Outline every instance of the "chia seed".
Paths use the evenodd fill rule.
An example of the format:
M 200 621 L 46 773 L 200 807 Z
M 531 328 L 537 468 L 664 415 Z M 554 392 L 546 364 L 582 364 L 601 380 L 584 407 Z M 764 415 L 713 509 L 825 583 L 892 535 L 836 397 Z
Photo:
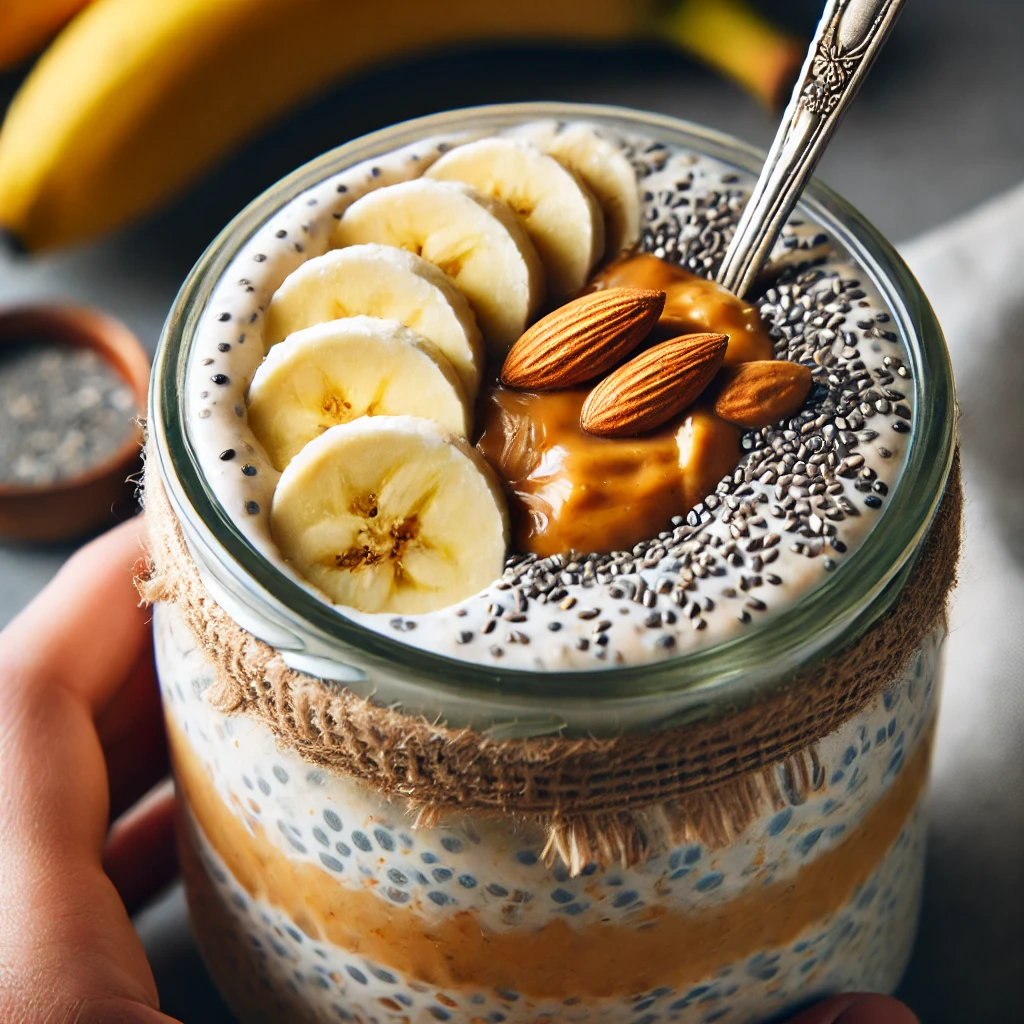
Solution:
M 136 407 L 133 390 L 105 359 L 92 350 L 44 340 L 0 349 L 0 482 L 11 485 L 44 486 L 79 476 L 112 459 L 131 434 Z

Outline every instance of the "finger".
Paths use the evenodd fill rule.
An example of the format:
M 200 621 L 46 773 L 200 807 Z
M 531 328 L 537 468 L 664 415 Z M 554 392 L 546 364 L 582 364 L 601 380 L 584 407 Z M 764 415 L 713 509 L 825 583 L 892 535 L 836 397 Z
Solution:
M 0 803 L 0 893 L 0 961 L 6 970 L 2 997 L 12 1001 L 18 1011 L 0 1019 L 24 1020 L 47 1019 L 25 1008 L 74 1006 L 81 1000 L 119 998 L 156 1008 L 157 994 L 149 965 L 116 889 L 102 869 L 101 854 L 107 825 L 107 781 L 101 748 L 85 701 L 63 688 L 0 687 L 0 778 L 19 780 Z
M 31 679 L 36 686 L 61 686 L 86 699 L 94 714 L 100 714 L 138 661 L 146 646 L 150 630 L 148 612 L 141 608 L 132 580 L 135 567 L 141 562 L 143 525 L 138 517 L 107 533 L 80 550 L 64 566 L 44 592 L 0 633 L 0 679 L 9 686 L 11 680 Z
M 789 1024 L 918 1024 L 917 1017 L 906 1007 L 894 999 L 884 995 L 855 993 L 837 996 L 805 1011 L 792 1019 Z
M 105 756 L 109 780 L 111 820 L 115 820 L 169 773 L 169 762 L 160 696 L 156 680 L 151 648 L 147 647 L 140 661 L 95 724 Z
M 173 880 L 178 870 L 175 842 L 175 796 L 171 780 L 167 779 L 148 793 L 144 798 L 114 824 L 109 835 L 103 857 L 104 868 L 130 914 Z
M 101 859 L 108 825 L 108 778 L 94 717 L 104 713 L 146 649 L 148 624 L 135 595 L 130 572 L 138 554 L 138 522 L 114 530 L 76 555 L 36 600 L 0 636 L 0 779 L 17 781 L 0 798 L 0 953 L 4 982 L 0 989 L 0 1020 L 158 1020 L 156 987 L 141 945 L 114 884 L 104 872 Z

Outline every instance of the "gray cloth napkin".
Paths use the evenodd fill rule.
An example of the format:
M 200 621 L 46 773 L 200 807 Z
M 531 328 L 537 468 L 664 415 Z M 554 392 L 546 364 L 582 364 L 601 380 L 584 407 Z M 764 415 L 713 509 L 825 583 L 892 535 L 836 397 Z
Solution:
M 961 218 L 902 247 L 902 253 L 930 299 L 946 335 L 957 385 L 966 498 L 965 541 L 959 587 L 955 593 L 930 797 L 930 833 L 924 909 L 918 945 L 902 991 L 924 1023 L 1017 1020 L 1024 1002 L 1021 966 L 1024 962 L 1024 184 Z

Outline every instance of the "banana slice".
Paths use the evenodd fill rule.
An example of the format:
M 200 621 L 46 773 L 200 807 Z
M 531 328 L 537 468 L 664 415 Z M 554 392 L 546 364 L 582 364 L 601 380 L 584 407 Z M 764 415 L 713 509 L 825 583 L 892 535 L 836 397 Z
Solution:
M 309 260 L 287 277 L 272 298 L 267 311 L 264 339 L 268 348 L 295 332 L 318 323 L 363 314 L 401 322 L 435 344 L 454 365 L 471 400 L 475 398 L 483 368 L 483 341 L 468 301 L 448 276 L 419 255 L 389 246 L 370 244 L 334 250 Z
M 605 257 L 614 258 L 640 240 L 641 207 L 638 184 L 633 166 L 620 148 L 590 125 L 583 123 L 572 123 L 560 126 L 558 121 L 532 122 L 510 130 L 506 134 L 513 138 L 525 140 L 552 156 L 575 173 L 596 196 L 605 212 Z
M 560 297 L 576 292 L 585 284 L 592 268 L 605 250 L 603 210 L 594 195 L 562 164 L 529 144 L 506 138 L 494 137 L 459 146 L 446 153 L 427 170 L 426 176 L 433 179 L 463 181 L 484 194 L 503 201 L 520 217 L 545 266 L 550 295 Z
M 309 444 L 289 463 L 277 486 L 271 510 L 271 532 L 285 559 L 302 575 L 335 602 L 367 612 L 414 614 L 435 610 L 475 594 L 501 575 L 507 543 L 507 515 L 499 484 L 476 450 L 430 421 L 407 416 L 375 416 L 336 426 Z
M 436 181 L 422 178 L 377 189 L 353 203 L 335 227 L 334 244 L 339 247 L 375 241 L 409 250 L 433 263 L 452 278 L 469 300 L 488 344 L 502 355 L 523 332 L 544 299 L 545 283 L 543 266 L 521 223 L 506 205 L 484 196 L 462 183 Z
M 359 316 L 320 323 L 296 332 L 272 348 L 255 373 L 248 394 L 248 423 L 276 469 L 283 470 L 307 444 L 334 426 L 365 416 L 407 414 L 434 420 L 449 431 L 465 438 L 471 421 L 470 404 L 454 367 L 438 348 L 422 336 L 394 320 Z

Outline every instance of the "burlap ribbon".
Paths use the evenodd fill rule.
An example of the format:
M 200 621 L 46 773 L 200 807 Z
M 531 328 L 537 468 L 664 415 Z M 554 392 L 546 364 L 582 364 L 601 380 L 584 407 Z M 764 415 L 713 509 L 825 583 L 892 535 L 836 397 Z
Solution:
M 145 497 L 150 539 L 150 568 L 138 585 L 146 601 L 174 601 L 217 675 L 208 695 L 221 710 L 248 714 L 268 725 L 279 742 L 311 762 L 365 782 L 386 797 L 403 799 L 418 816 L 418 826 L 431 827 L 444 814 L 464 812 L 516 816 L 540 822 L 548 831 L 547 857 L 560 857 L 575 875 L 588 863 L 637 862 L 666 840 L 724 846 L 764 809 L 824 783 L 815 743 L 837 729 L 898 676 L 925 636 L 944 620 L 948 595 L 954 584 L 960 545 L 962 494 L 957 456 L 942 503 L 905 586 L 887 613 L 850 645 L 746 703 L 720 706 L 713 717 L 660 731 L 606 738 L 541 738 L 496 740 L 468 728 L 455 729 L 392 709 L 289 669 L 277 652 L 242 629 L 209 597 L 152 465 L 147 472 Z

